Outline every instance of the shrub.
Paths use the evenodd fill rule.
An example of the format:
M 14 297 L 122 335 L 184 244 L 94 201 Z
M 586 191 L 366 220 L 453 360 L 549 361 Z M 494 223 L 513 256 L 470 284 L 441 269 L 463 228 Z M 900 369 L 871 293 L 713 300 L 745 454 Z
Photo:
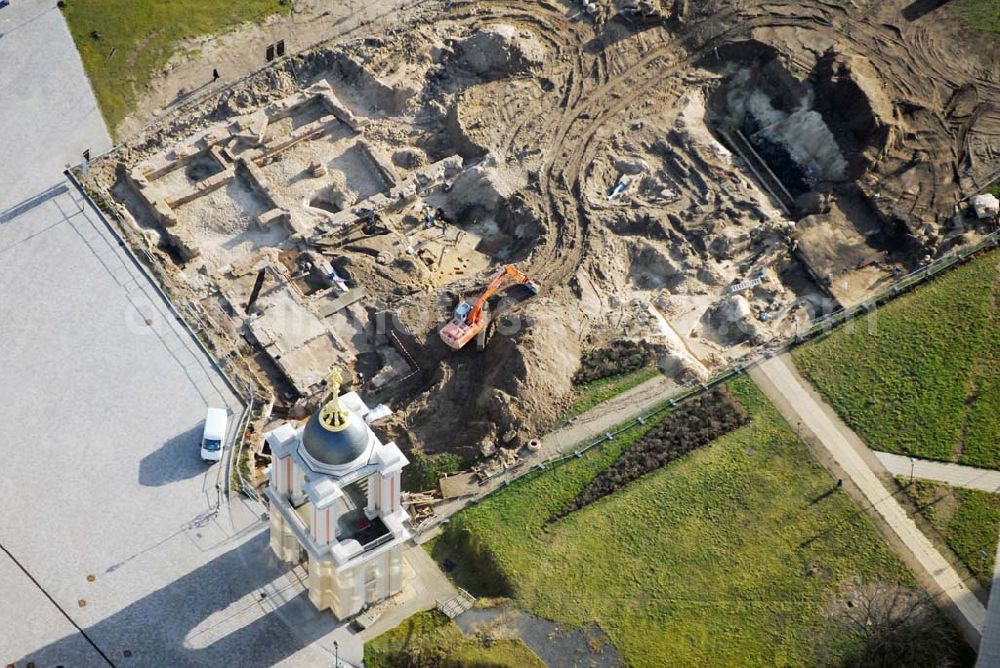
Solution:
M 581 364 L 580 368 L 573 377 L 573 384 L 581 385 L 602 379 L 635 371 L 652 364 L 655 360 L 657 352 L 656 347 L 644 341 L 619 340 L 611 343 L 609 347 L 595 350 L 585 353 L 581 359 Z
M 716 389 L 684 403 L 623 452 L 615 463 L 600 473 L 569 503 L 556 513 L 550 521 L 554 521 L 617 491 L 629 483 L 704 445 L 748 423 L 749 417 L 744 409 L 723 389 Z

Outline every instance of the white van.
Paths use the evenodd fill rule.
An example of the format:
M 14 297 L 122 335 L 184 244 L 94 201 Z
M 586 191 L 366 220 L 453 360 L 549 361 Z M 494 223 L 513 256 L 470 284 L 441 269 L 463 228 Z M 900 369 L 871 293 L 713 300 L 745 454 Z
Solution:
M 223 444 L 225 439 L 227 426 L 227 413 L 225 409 L 213 408 L 208 408 L 201 443 L 201 459 L 212 462 L 221 460 Z

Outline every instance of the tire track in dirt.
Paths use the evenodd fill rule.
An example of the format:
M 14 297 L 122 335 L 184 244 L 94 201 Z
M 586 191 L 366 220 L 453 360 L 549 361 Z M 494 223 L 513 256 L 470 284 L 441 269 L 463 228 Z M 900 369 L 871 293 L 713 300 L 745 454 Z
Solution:
M 967 72 L 954 72 L 942 51 L 941 42 L 921 28 L 904 31 L 890 22 L 898 20 L 896 8 L 880 7 L 869 12 L 879 18 L 850 13 L 843 6 L 829 1 L 775 2 L 754 6 L 732 6 L 688 24 L 681 35 L 657 26 L 605 44 L 606 34 L 596 34 L 591 24 L 567 18 L 564 13 L 543 3 L 533 7 L 496 0 L 475 3 L 480 12 L 469 17 L 476 24 L 501 21 L 531 29 L 543 38 L 557 60 L 567 63 L 559 74 L 563 79 L 558 113 L 543 107 L 551 99 L 543 95 L 529 108 L 507 118 L 511 127 L 503 132 L 501 145 L 512 155 L 518 147 L 539 147 L 543 157 L 538 181 L 543 207 L 539 213 L 548 233 L 531 257 L 531 270 L 548 288 L 563 283 L 581 262 L 590 212 L 582 198 L 584 173 L 617 118 L 640 100 L 678 98 L 681 93 L 677 83 L 670 81 L 714 47 L 729 41 L 749 39 L 755 30 L 787 28 L 833 33 L 840 49 L 865 55 L 879 71 L 901 73 L 885 83 L 894 98 L 934 99 L 938 90 L 951 89 L 972 77 L 976 83 L 995 91 L 997 84 Z M 909 207 L 935 206 L 934 193 L 918 193 Z M 947 137 L 952 131 L 942 121 L 935 131 Z M 942 164 L 929 166 L 938 179 Z M 958 147 L 951 147 L 956 160 Z

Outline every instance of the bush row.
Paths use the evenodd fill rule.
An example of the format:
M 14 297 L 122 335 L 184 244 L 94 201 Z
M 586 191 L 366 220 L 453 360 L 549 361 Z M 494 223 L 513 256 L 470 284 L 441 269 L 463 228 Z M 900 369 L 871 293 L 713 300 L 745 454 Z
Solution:
M 685 402 L 623 452 L 616 462 L 596 476 L 575 498 L 552 517 L 550 521 L 555 521 L 620 489 L 630 482 L 748 423 L 750 419 L 745 410 L 721 387 Z
M 582 356 L 580 368 L 573 377 L 573 384 L 580 385 L 602 379 L 635 371 L 654 363 L 656 356 L 656 348 L 645 341 L 618 340 L 613 342 L 606 348 L 589 351 Z

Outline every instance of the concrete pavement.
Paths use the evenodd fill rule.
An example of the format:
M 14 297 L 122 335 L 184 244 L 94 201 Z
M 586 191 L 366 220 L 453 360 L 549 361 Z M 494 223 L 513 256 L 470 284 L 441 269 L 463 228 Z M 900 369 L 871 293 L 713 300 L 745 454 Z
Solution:
M 52 0 L 17 0 L 0 10 L 0 360 L 0 419 L 5 427 L 4 467 L 0 468 L 0 580 L 0 664 L 98 666 L 127 662 L 139 665 L 247 664 L 331 665 L 333 640 L 339 641 L 341 657 L 359 664 L 363 646 L 342 625 L 312 609 L 294 575 L 270 556 L 259 508 L 227 503 L 221 492 L 225 463 L 208 466 L 199 460 L 197 447 L 206 405 L 229 408 L 233 432 L 241 403 L 99 217 L 63 177 L 65 165 L 79 163 L 83 149 L 102 153 L 111 143 L 64 20 Z
M 876 451 L 874 454 L 890 473 L 895 475 L 935 481 L 958 487 L 973 489 L 994 493 L 1000 493 L 1000 471 L 983 469 L 953 464 L 913 458 L 906 456 Z M 987 606 L 986 619 L 982 634 L 976 665 L 982 668 L 992 668 L 1000 665 L 1000 557 L 994 564 L 993 581 Z M 995 553 L 1000 556 L 1000 540 Z
M 566 453 L 576 446 L 600 436 L 623 422 L 646 413 L 680 391 L 681 387 L 671 379 L 659 374 L 653 378 L 615 396 L 571 420 L 568 424 L 542 437 L 541 455 L 547 457 Z
M 0 212 L 62 181 L 61 175 L 67 164 L 79 164 L 83 150 L 89 148 L 94 156 L 110 148 L 111 141 L 82 66 L 80 58 L 64 20 L 54 0 L 16 0 L 0 10 Z
M 0 606 L 0 658 L 2 663 L 88 666 L 128 660 L 139 665 L 330 663 L 335 640 L 343 658 L 356 663 L 361 659 L 362 643 L 329 615 L 316 613 L 288 569 L 271 557 L 260 507 L 227 504 L 223 495 L 225 462 L 209 466 L 199 460 L 198 443 L 206 406 L 228 407 L 232 433 L 243 405 L 84 198 L 64 183 L 0 222 L 0 422 L 6 426 L 4 465 L 0 470 L 0 503 L 3 507 L 0 535 L 0 589 L 14 605 Z
M 910 476 L 912 472 L 913 477 L 945 483 L 952 486 L 961 487 L 995 493 L 1000 493 L 1000 471 L 984 469 L 954 464 L 914 458 L 904 455 L 875 451 L 874 454 L 890 473 L 899 476 Z
M 404 588 L 397 601 L 380 616 L 376 622 L 359 634 L 359 638 L 365 642 L 371 641 L 383 633 L 392 629 L 417 612 L 434 608 L 439 601 L 446 601 L 458 595 L 456 587 L 452 584 L 424 548 L 418 545 L 412 545 L 405 551 L 403 556 L 405 565 Z
M 751 374 L 790 424 L 800 425 L 813 434 L 820 445 L 881 518 L 905 551 L 904 560 L 921 568 L 926 579 L 935 583 L 937 588 L 956 612 L 960 630 L 973 647 L 978 647 L 987 611 L 957 573 L 920 530 L 875 474 L 861 452 L 852 445 L 843 432 L 847 429 L 829 409 L 825 409 L 807 388 L 801 378 L 791 368 L 786 354 L 766 360 L 752 369 Z
M 997 555 L 995 559 L 992 583 L 987 610 L 987 618 L 983 631 L 976 664 L 977 668 L 994 668 L 1000 665 L 1000 542 L 998 540 Z

